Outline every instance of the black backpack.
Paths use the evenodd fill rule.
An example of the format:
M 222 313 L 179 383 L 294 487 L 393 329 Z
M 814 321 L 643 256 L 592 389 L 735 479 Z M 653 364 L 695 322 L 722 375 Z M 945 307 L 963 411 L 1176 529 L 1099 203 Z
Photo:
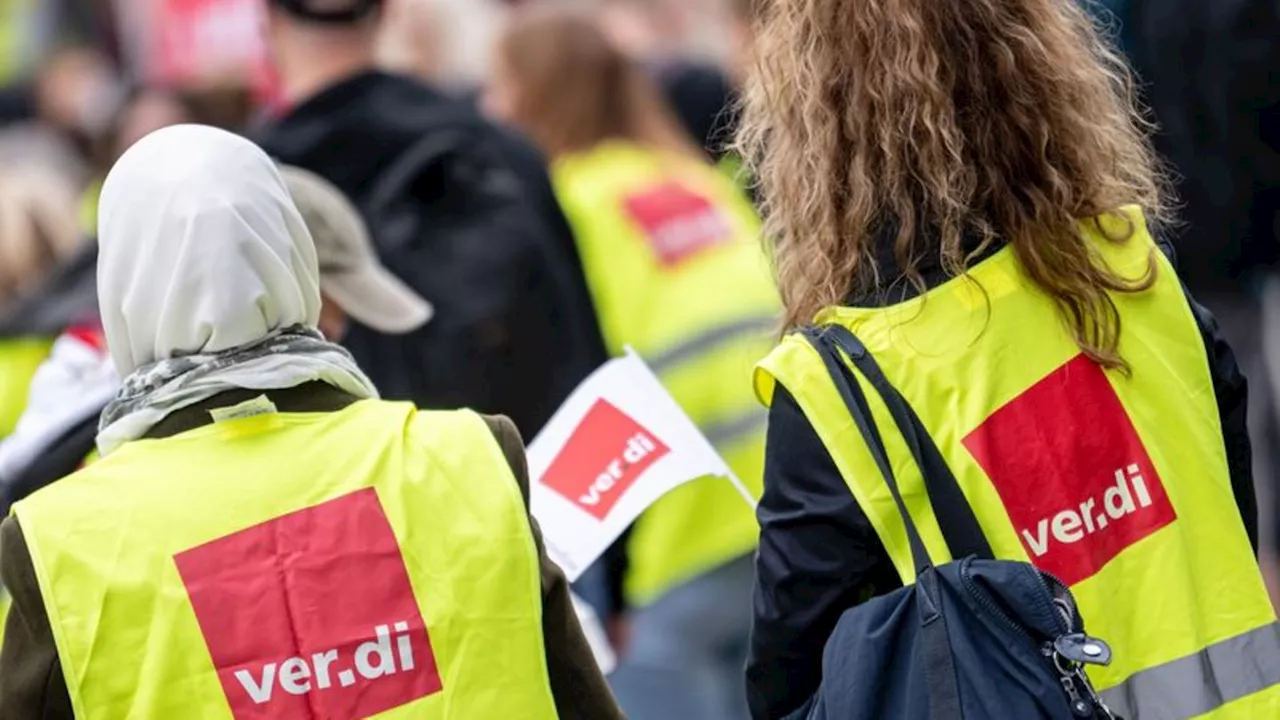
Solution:
M 904 522 L 917 577 L 916 583 L 847 609 L 828 641 L 823 657 L 823 678 L 819 691 L 795 717 L 817 720 L 987 720 L 993 718 L 1028 720 L 1117 720 L 1095 693 L 1082 669 L 1087 664 L 1108 665 L 1112 652 L 1104 641 L 1088 636 L 1070 591 L 1061 581 L 1027 563 L 995 559 L 969 504 L 937 448 L 912 409 L 887 380 L 865 346 L 846 327 L 832 326 L 804 330 L 805 337 L 817 349 L 881 472 Z M 842 352 L 883 398 L 923 475 L 930 503 L 955 562 L 935 567 L 905 505 L 868 403 Z
M 470 407 L 482 412 L 506 413 L 526 432 L 535 431 L 572 387 L 548 388 L 544 378 L 554 375 L 557 304 L 557 285 L 548 279 L 549 249 L 557 242 L 546 219 L 539 215 L 514 167 L 502 152 L 490 128 L 463 118 L 447 118 L 401 155 L 358 200 L 384 264 L 434 305 L 436 313 L 428 325 L 406 336 L 387 336 L 354 323 L 344 342 L 384 396 L 432 408 Z

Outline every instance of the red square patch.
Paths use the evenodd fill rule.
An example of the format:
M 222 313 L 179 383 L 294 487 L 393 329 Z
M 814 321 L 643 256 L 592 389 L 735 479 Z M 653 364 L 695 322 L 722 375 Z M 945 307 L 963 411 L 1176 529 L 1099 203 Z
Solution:
M 592 406 L 561 451 L 548 467 L 543 479 L 545 485 L 598 519 L 603 521 L 629 487 L 654 463 L 669 453 L 669 448 L 654 435 L 609 402 L 600 399 Z
M 731 239 L 733 230 L 726 216 L 706 198 L 676 183 L 667 183 L 624 198 L 624 206 L 629 215 L 643 230 L 661 264 L 665 267 L 672 267 L 701 251 L 724 243 Z
M 368 717 L 440 691 L 442 687 L 428 633 L 412 589 L 400 549 L 374 489 L 369 488 L 283 516 L 179 553 L 175 560 L 233 714 L 237 720 L 314 717 L 351 719 Z
M 963 442 L 993 483 L 1032 562 L 1071 586 L 1094 575 L 1120 552 L 1177 519 L 1160 478 L 1114 388 L 1098 365 L 1080 354 L 995 412 Z

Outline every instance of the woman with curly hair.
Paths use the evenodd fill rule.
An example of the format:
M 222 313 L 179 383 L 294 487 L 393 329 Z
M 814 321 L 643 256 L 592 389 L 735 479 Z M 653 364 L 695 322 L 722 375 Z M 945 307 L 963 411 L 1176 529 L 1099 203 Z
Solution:
M 1280 717 L 1280 634 L 1255 563 L 1256 511 L 1245 425 L 1245 384 L 1211 317 L 1185 294 L 1158 230 L 1170 222 L 1164 184 L 1125 65 L 1100 39 L 1086 12 L 1068 0 L 798 0 L 771 5 L 758 29 L 756 73 L 750 78 L 740 148 L 759 181 L 786 315 L 788 335 L 757 369 L 756 389 L 770 409 L 752 647 L 747 672 L 754 717 L 784 717 L 805 705 L 820 684 L 824 646 L 845 609 L 915 580 L 904 522 L 818 351 L 824 337 L 852 338 L 838 359 L 864 368 L 870 356 L 911 411 L 963 494 L 994 557 L 1031 562 L 1069 585 L 1092 632 L 1116 648 L 1112 665 L 1088 673 L 1106 704 L 1126 718 Z M 888 408 L 861 369 L 848 368 L 866 394 L 905 503 L 936 564 L 951 557 L 919 465 Z M 871 638 L 859 639 L 860 658 L 877 660 Z

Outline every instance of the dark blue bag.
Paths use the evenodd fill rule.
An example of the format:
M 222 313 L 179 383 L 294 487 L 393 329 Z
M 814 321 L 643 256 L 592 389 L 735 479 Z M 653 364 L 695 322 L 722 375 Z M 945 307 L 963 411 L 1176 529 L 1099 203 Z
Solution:
M 818 351 L 879 468 L 903 518 L 917 575 L 916 583 L 858 605 L 844 613 L 824 649 L 822 686 L 798 718 L 842 720 L 997 720 L 1074 719 L 1117 720 L 1096 695 L 1083 670 L 1085 664 L 1109 664 L 1112 652 L 1105 642 L 1087 635 L 1070 590 L 1059 580 L 1028 563 L 997 560 L 955 478 L 917 415 L 889 382 L 863 344 L 846 327 L 830 326 L 804 330 L 805 336 Z M 883 399 L 920 468 L 935 516 L 954 561 L 935 567 L 906 508 L 869 406 L 849 364 L 856 368 Z

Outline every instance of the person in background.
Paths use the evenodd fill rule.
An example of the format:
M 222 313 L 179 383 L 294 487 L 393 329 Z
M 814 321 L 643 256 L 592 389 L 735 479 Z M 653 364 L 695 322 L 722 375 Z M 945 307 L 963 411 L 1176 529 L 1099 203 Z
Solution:
M 1247 387 L 1211 316 L 1187 296 L 1158 233 L 1167 214 L 1164 185 L 1123 61 L 1105 44 L 1075 0 L 910 0 L 879 6 L 847 0 L 774 5 L 757 37 L 758 72 L 749 83 L 742 146 L 762 189 L 789 329 L 837 326 L 857 336 L 919 421 L 962 490 L 997 558 L 1031 562 L 1070 585 L 1090 632 L 1117 648 L 1111 665 L 1088 672 L 1104 700 L 1119 717 L 1245 719 L 1280 715 L 1280 632 L 1255 561 L 1257 519 L 1244 414 Z M 821 683 L 825 652 L 902 669 L 910 659 L 878 656 L 872 639 L 830 637 L 845 610 L 915 580 L 901 517 L 823 361 L 805 337 L 793 333 L 760 364 L 756 389 L 770 409 L 752 645 L 747 673 L 753 718 L 799 717 Z M 949 560 L 922 476 L 877 394 L 869 392 L 872 414 L 911 514 L 936 562 Z M 877 697 L 845 698 L 864 712 Z
M 607 359 L 571 233 L 551 189 L 543 160 L 525 141 L 481 118 L 473 108 L 414 80 L 374 69 L 382 0 L 270 0 L 266 27 L 288 108 L 258 134 L 266 150 L 282 161 L 312 170 L 332 182 L 351 198 L 369 226 L 382 261 L 437 307 L 437 321 L 409 336 L 390 337 L 356 323 L 344 342 L 388 397 L 412 400 L 426 407 L 469 407 L 508 414 L 529 438 L 536 433 L 577 383 Z
M 606 344 L 614 354 L 630 346 L 644 358 L 745 484 L 757 489 L 762 469 L 764 416 L 755 405 L 748 382 L 751 363 L 768 350 L 780 307 L 760 245 L 758 219 L 747 198 L 729 178 L 716 171 L 681 129 L 649 77 L 611 44 L 590 16 L 560 9 L 535 7 L 517 12 L 500 42 L 484 100 L 488 112 L 526 132 L 552 160 L 553 185 L 572 225 Z M 624 541 L 626 568 L 612 564 L 614 578 L 625 576 L 625 599 L 632 608 L 626 642 L 615 623 L 621 666 L 610 678 L 630 718 L 737 719 L 745 714 L 741 673 L 748 627 L 751 559 L 758 533 L 749 507 L 724 479 L 708 478 L 677 489 L 643 514 Z
M 685 131 L 701 145 L 710 158 L 718 162 L 724 157 L 734 133 L 736 96 L 735 78 L 713 62 L 695 57 L 681 47 L 677 39 L 685 35 L 680 29 L 686 25 L 688 9 L 684 4 L 659 0 L 603 0 L 599 4 L 598 15 L 601 26 L 614 44 L 630 57 L 641 63 L 652 74 Z
M 390 4 L 379 32 L 377 52 L 379 66 L 391 72 L 397 72 L 431 83 L 441 83 L 447 78 L 445 50 L 448 44 L 443 20 L 446 12 L 439 0 L 409 0 Z M 484 2 L 468 4 L 484 7 Z
M 494 38 L 500 28 L 505 9 L 505 0 L 398 0 L 389 4 L 380 31 L 378 50 L 379 65 L 391 72 L 398 72 L 415 77 L 447 92 L 473 99 L 486 74 Z
M 0 576 L 14 597 L 0 659 L 0 717 L 177 717 L 256 713 L 362 718 L 398 708 L 422 718 L 620 718 L 574 616 L 562 574 L 547 560 L 527 507 L 528 481 L 519 437 L 509 421 L 464 411 L 424 412 L 406 403 L 384 402 L 350 355 L 318 333 L 324 296 L 315 246 L 278 172 L 265 153 L 243 138 L 203 126 L 178 126 L 153 133 L 125 153 L 103 185 L 98 289 L 108 350 L 124 384 L 103 415 L 97 440 L 103 459 L 17 504 L 0 529 Z M 399 322 L 422 321 L 421 306 L 381 307 Z M 357 272 L 341 281 L 362 302 L 376 302 Z
M 1255 476 L 1261 500 L 1271 498 L 1260 518 L 1273 599 L 1280 608 L 1280 431 L 1280 193 L 1280 84 L 1274 80 L 1280 76 L 1280 5 L 1269 0 L 1226 0 L 1207 4 L 1198 0 L 1128 0 L 1124 28 L 1129 52 L 1159 126 L 1155 146 L 1175 170 L 1182 222 L 1175 239 L 1183 278 L 1191 292 L 1214 313 L 1237 354 L 1252 389 L 1248 411 Z
M 51 270 L 76 252 L 82 237 L 75 221 L 75 201 L 72 187 L 57 174 L 34 167 L 7 168 L 0 180 L 0 316 L 10 313 L 23 297 L 33 291 Z M 24 331 L 17 323 L 6 323 L 0 330 L 0 438 L 7 436 L 12 430 L 25 405 L 27 388 L 35 369 L 47 354 L 52 337 Z

